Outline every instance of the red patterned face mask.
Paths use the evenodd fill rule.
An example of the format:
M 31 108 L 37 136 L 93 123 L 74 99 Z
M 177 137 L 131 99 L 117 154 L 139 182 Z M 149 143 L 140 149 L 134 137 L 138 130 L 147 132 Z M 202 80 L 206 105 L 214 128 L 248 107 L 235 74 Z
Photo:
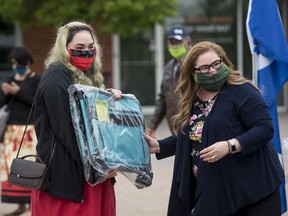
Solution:
M 96 54 L 96 48 L 95 48 L 91 50 L 84 50 L 86 51 L 71 49 L 69 49 L 70 59 L 70 63 L 76 67 L 80 70 L 84 72 L 88 71 L 92 64 L 95 58 Z

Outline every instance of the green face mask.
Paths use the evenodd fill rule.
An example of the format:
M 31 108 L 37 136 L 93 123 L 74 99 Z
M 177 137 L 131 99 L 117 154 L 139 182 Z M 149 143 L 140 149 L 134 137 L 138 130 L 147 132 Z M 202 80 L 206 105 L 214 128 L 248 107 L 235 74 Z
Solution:
M 186 49 L 185 45 L 181 45 L 179 46 L 169 46 L 169 48 L 168 49 L 172 57 L 179 60 L 180 59 L 187 53 L 187 47 Z
M 226 81 L 227 78 L 230 73 L 230 69 L 228 68 L 226 64 L 222 63 L 220 67 L 220 68 L 217 69 L 217 73 L 212 75 L 209 75 L 209 73 L 195 73 L 194 78 L 196 84 L 202 87 L 206 90 L 211 92 L 220 90 Z

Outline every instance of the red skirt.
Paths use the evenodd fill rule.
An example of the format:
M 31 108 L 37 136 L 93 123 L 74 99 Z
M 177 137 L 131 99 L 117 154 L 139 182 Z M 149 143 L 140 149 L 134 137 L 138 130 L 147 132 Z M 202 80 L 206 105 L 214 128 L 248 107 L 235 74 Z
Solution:
M 61 216 L 65 215 L 74 216 L 116 216 L 116 208 L 115 193 L 113 185 L 110 179 L 102 183 L 95 186 L 90 186 L 85 180 L 84 191 L 84 196 L 85 198 L 83 203 L 78 203 L 71 201 L 51 196 L 48 193 L 36 190 L 33 190 L 31 196 L 31 216 Z

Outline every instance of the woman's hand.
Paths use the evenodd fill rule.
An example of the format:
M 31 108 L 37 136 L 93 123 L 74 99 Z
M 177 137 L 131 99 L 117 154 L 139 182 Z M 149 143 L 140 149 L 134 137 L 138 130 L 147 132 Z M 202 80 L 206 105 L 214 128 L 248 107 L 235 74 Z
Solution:
M 146 134 L 152 137 L 153 138 L 155 138 L 155 130 L 151 128 L 147 128 L 146 130 Z
M 108 171 L 107 178 L 107 179 L 115 177 L 118 175 L 118 170 L 119 172 L 118 168 L 117 168 L 113 170 L 109 172 Z
M 160 147 L 158 142 L 157 141 L 157 140 L 150 136 L 146 134 L 144 134 L 144 138 L 145 138 L 149 146 L 149 150 L 150 154 L 156 153 L 160 153 Z
M 217 142 L 210 146 L 206 148 L 201 151 L 200 152 L 200 158 L 207 162 L 212 163 L 217 161 L 221 159 L 228 154 L 229 154 L 229 147 L 227 141 L 219 141 L 221 142 Z
M 111 88 L 107 88 L 106 91 L 111 92 L 114 96 L 117 100 L 118 99 L 122 97 L 122 92 L 119 90 Z
M 5 81 L 2 85 L 2 90 L 5 95 L 12 94 L 10 95 L 14 95 L 17 94 L 20 89 L 19 84 L 18 86 L 15 82 L 11 82 L 11 84 L 10 84 L 6 82 Z

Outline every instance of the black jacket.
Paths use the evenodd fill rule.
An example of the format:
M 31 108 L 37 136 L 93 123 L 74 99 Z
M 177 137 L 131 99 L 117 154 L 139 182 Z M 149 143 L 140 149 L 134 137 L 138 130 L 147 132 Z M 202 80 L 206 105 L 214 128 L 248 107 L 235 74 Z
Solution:
M 218 141 L 222 141 L 234 138 L 238 139 L 241 145 L 242 152 L 237 154 L 229 155 L 214 163 L 210 164 L 201 160 L 198 168 L 197 181 L 192 172 L 193 167 L 189 143 L 189 133 L 186 129 L 186 135 L 180 133 L 178 137 L 172 136 L 159 141 L 161 153 L 156 155 L 158 159 L 168 157 L 175 154 L 175 160 L 172 184 L 168 212 L 168 216 L 191 216 L 191 210 L 195 207 L 194 216 L 227 216 L 231 215 L 240 208 L 244 206 L 255 202 L 263 198 L 278 189 L 284 176 L 283 170 L 274 147 L 270 141 L 273 136 L 273 128 L 271 118 L 267 107 L 260 94 L 252 85 L 247 83 L 239 86 L 224 86 L 218 96 L 203 128 L 202 139 L 203 146 L 209 146 Z
M 37 138 L 38 138 L 37 151 L 38 156 L 47 163 L 48 163 L 50 155 L 53 136 L 55 136 L 56 145 L 51 166 L 50 185 L 47 192 L 56 197 L 71 200 L 77 202 L 81 202 L 83 199 L 84 175 L 80 156 L 76 138 L 72 122 L 70 110 L 69 95 L 67 89 L 74 82 L 67 68 L 62 65 L 53 65 L 44 73 L 39 85 L 39 90 L 36 96 L 36 101 L 34 113 L 35 126 Z

